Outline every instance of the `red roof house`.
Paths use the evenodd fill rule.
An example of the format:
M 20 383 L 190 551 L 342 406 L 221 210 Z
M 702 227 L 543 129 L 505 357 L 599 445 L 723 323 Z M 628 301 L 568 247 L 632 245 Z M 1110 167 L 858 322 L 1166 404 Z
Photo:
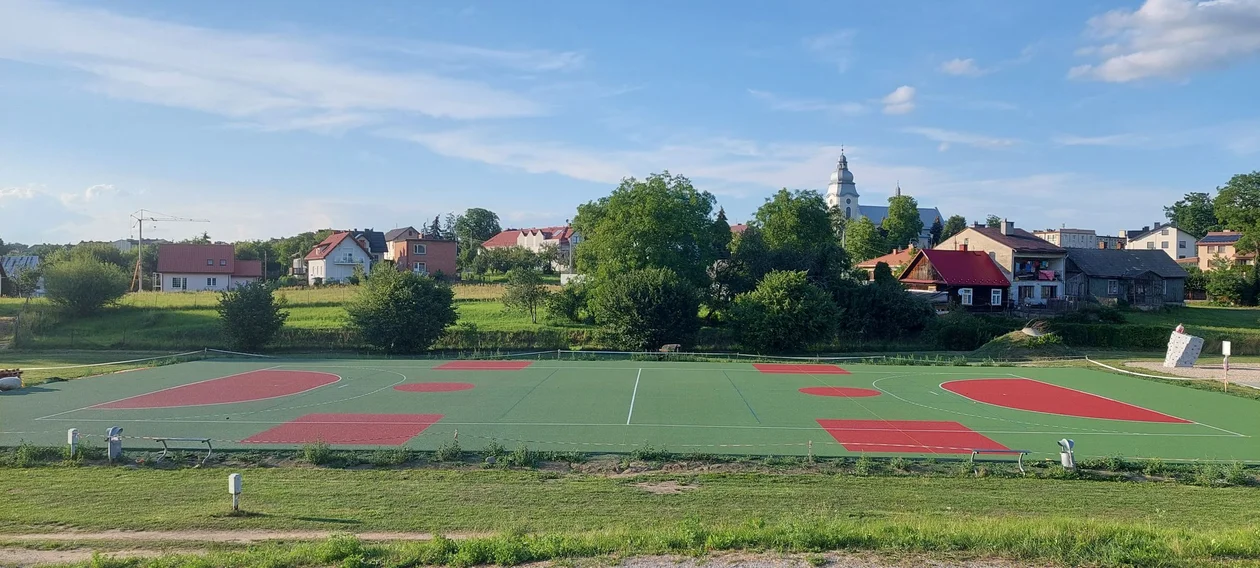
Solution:
M 967 251 L 926 249 L 920 251 L 902 271 L 898 279 L 913 292 L 923 293 L 936 303 L 959 304 L 970 310 L 1003 310 L 1009 299 L 1010 279 L 989 254 L 981 251 Z
M 308 284 L 344 282 L 355 274 L 356 269 L 361 269 L 365 272 L 370 271 L 374 257 L 365 238 L 356 239 L 351 232 L 341 231 L 331 234 L 312 248 L 304 258 L 306 263 Z
M 258 260 L 236 260 L 233 244 L 163 244 L 158 246 L 158 258 L 157 277 L 160 282 L 159 289 L 166 292 L 211 290 L 218 291 L 227 290 L 236 285 L 257 280 L 262 277 L 262 263 Z
M 572 246 L 580 242 L 580 236 L 574 232 L 571 226 L 555 226 L 551 227 L 516 229 L 509 229 L 502 231 L 482 243 L 482 247 L 488 249 L 514 247 L 521 247 L 536 252 L 541 252 L 544 246 L 555 246 L 559 254 L 559 259 L 554 263 L 554 267 L 563 271 L 569 264 L 568 260 Z
M 918 249 L 912 245 L 904 249 L 893 251 L 889 254 L 867 260 L 857 264 L 856 268 L 863 269 L 868 272 L 868 278 L 873 280 L 875 267 L 881 262 L 887 264 L 893 271 L 895 275 L 898 269 L 905 266 L 917 255 Z

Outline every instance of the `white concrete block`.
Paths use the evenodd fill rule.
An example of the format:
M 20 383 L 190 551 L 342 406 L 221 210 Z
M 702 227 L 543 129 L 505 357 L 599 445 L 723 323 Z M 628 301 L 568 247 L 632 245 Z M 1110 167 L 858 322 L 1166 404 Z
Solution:
M 1201 353 L 1204 342 L 1202 338 L 1182 333 L 1173 332 L 1169 340 L 1164 367 L 1170 368 L 1179 367 L 1193 367 Z

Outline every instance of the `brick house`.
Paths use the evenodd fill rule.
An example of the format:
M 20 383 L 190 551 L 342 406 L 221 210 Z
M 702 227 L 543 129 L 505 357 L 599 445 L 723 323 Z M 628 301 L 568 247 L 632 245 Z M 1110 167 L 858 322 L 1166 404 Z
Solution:
M 449 277 L 454 277 L 458 274 L 457 263 L 458 244 L 454 240 L 438 238 L 421 233 L 412 227 L 406 227 L 389 231 L 385 235 L 387 248 L 386 259 L 394 263 L 398 270 Z
M 262 275 L 262 262 L 258 260 L 235 260 L 234 246 L 230 244 L 163 244 L 158 246 L 157 289 L 164 292 L 201 291 L 205 290 L 224 291 L 238 285 L 259 280 Z

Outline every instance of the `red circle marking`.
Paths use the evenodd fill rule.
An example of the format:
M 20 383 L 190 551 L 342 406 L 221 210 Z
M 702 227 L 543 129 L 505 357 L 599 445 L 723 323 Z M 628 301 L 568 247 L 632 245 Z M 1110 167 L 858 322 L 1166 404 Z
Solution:
M 1066 416 L 1140 422 L 1171 423 L 1191 423 L 1191 421 L 1086 392 L 1026 378 L 995 378 L 956 380 L 940 384 L 942 389 L 981 403 L 1019 410 Z
M 842 397 L 849 398 L 872 397 L 880 395 L 880 391 L 871 389 L 844 387 L 808 387 L 799 389 L 801 393 L 818 396 Z
M 473 389 L 476 386 L 470 383 L 454 382 L 428 382 L 424 383 L 415 383 L 399 385 L 394 387 L 395 390 L 407 392 L 447 392 L 467 390 Z

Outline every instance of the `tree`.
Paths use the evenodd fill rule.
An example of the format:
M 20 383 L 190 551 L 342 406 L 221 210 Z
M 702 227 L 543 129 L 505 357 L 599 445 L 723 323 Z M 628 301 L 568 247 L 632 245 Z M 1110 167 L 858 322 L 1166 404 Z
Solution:
M 712 226 L 712 240 L 711 245 L 715 258 L 728 258 L 730 255 L 730 244 L 733 238 L 731 227 L 728 221 L 724 208 L 719 207 L 717 216 Z
M 893 274 L 890 266 L 884 262 L 878 262 L 875 266 L 873 272 L 873 280 L 874 284 L 884 286 L 898 286 L 900 285 Z
M 432 223 L 424 230 L 422 232 L 435 238 L 441 238 L 442 232 L 441 219 L 440 215 L 435 215 Z
M 828 213 L 832 229 L 834 236 L 837 241 L 843 241 L 843 237 L 848 220 L 838 206 L 833 206 L 828 209 Z
M 1201 237 L 1212 231 L 1221 229 L 1214 210 L 1213 200 L 1208 193 L 1198 192 L 1186 193 L 1183 199 L 1176 202 L 1172 205 L 1164 208 L 1165 214 L 1171 223 L 1180 229 L 1197 237 Z
M 90 259 L 116 266 L 129 273 L 134 269 L 135 259 L 133 254 L 128 260 L 127 255 L 111 244 L 103 243 L 84 243 L 70 247 L 62 248 L 51 253 L 44 262 L 51 264 L 73 260 Z
M 464 246 L 482 243 L 502 231 L 498 215 L 491 210 L 480 208 L 469 208 L 454 221 L 453 229 L 456 239 Z
M 601 280 L 591 293 L 590 307 L 606 338 L 618 347 L 635 350 L 655 349 L 667 344 L 692 345 L 699 328 L 699 298 L 693 285 L 667 268 L 647 268 L 629 271 L 612 278 Z
M 45 291 L 49 300 L 76 316 L 90 315 L 115 302 L 125 294 L 130 286 L 131 278 L 118 265 L 109 264 L 90 257 L 81 257 L 50 263 L 44 268 Z
M 769 269 L 784 271 L 805 271 L 811 282 L 826 288 L 834 281 L 841 278 L 850 267 L 849 257 L 840 246 L 835 237 L 831 220 L 825 200 L 815 191 L 799 191 L 793 192 L 783 189 L 767 200 L 756 212 L 751 226 L 759 230 L 769 257 Z
M 935 312 L 927 302 L 914 296 L 906 290 L 889 273 L 872 284 L 847 282 L 832 294 L 843 315 L 839 323 L 839 335 L 858 341 L 882 341 L 897 340 L 917 336 L 935 317 Z
M 531 323 L 538 324 L 537 314 L 539 307 L 545 305 L 548 298 L 551 294 L 543 284 L 542 277 L 538 270 L 531 268 L 513 268 L 507 272 L 507 286 L 501 300 L 506 309 L 524 312 L 531 316 Z
M 408 271 L 398 271 L 387 263 L 378 263 L 373 268 L 358 293 L 346 306 L 349 326 L 365 343 L 390 353 L 412 353 L 428 349 L 458 317 L 453 304 L 453 293 L 450 287 L 433 278 Z
M 852 259 L 857 263 L 889 253 L 887 245 L 880 229 L 868 217 L 861 217 L 848 223 L 845 236 L 845 247 Z
M 903 248 L 909 244 L 913 243 L 917 245 L 924 226 L 917 207 L 917 202 L 913 197 L 905 195 L 897 195 L 889 199 L 888 213 L 882 223 L 882 227 L 887 235 L 885 245 L 899 248 Z
M 706 192 L 697 191 L 688 179 L 666 173 L 651 175 L 643 181 L 627 177 L 609 196 L 579 206 L 573 225 L 574 230 L 583 236 L 583 241 L 576 249 L 578 270 L 600 281 L 619 278 L 627 272 L 649 268 L 666 268 L 697 288 L 707 284 L 707 270 L 716 258 L 712 238 L 714 196 Z
M 763 353 L 768 352 L 799 351 L 812 344 L 828 342 L 833 339 L 839 312 L 828 293 L 810 283 L 804 271 L 775 271 L 766 275 L 753 291 L 737 295 L 731 314 L 731 324 L 743 347 Z
M 952 215 L 946 221 L 942 230 L 938 243 L 946 240 L 961 232 L 967 228 L 967 221 L 962 215 Z
M 181 244 L 211 244 L 212 242 L 211 238 L 208 232 L 203 232 L 201 235 L 193 238 L 180 241 Z
M 441 226 L 440 237 L 447 240 L 453 240 L 456 238 L 454 228 L 459 218 L 453 213 L 448 212 L 443 218 Z
M 272 285 L 259 281 L 238 285 L 229 290 L 220 292 L 219 304 L 217 310 L 224 333 L 233 348 L 249 352 L 261 351 L 275 336 L 283 326 L 289 314 L 285 309 L 286 301 L 283 297 L 278 299 L 274 296 Z
M 991 228 L 1000 229 L 1002 225 L 1003 220 L 1000 216 L 991 214 L 986 217 L 986 227 Z
M 1207 298 L 1213 302 L 1221 304 L 1236 305 L 1241 303 L 1243 292 L 1246 285 L 1245 277 L 1241 271 L 1234 267 L 1227 268 L 1219 267 L 1207 273 Z
M 936 216 L 929 230 L 930 236 L 930 245 L 934 246 L 941 242 L 944 229 L 944 227 L 939 216 Z
M 1222 226 L 1226 229 L 1242 232 L 1242 236 L 1238 244 L 1238 249 L 1245 252 L 1255 251 L 1260 240 L 1260 171 L 1255 171 L 1249 174 L 1234 175 L 1224 187 L 1217 188 L 1217 196 L 1213 203 L 1214 214 Z
M 1206 292 L 1208 281 L 1207 273 L 1204 272 L 1196 266 L 1191 266 L 1186 268 L 1187 273 L 1187 277 L 1184 289 L 1188 292 Z

